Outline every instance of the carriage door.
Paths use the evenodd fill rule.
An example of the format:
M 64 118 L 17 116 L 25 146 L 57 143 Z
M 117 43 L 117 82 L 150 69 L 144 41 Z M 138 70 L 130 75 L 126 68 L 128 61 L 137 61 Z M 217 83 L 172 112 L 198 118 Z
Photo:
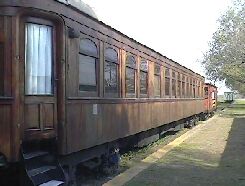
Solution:
M 24 79 L 24 140 L 43 139 L 51 138 L 56 137 L 57 131 L 57 101 L 56 94 L 57 94 L 55 82 L 56 72 L 56 68 L 54 38 L 54 26 L 45 22 L 44 24 L 35 23 L 31 22 L 27 22 L 25 25 L 25 43 L 24 42 L 25 47 L 24 52 L 25 56 Z

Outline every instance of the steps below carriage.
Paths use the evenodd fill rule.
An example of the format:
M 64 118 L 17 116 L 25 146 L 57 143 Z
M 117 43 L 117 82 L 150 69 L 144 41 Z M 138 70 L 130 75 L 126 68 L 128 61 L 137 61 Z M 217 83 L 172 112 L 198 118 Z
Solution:
M 36 141 L 34 142 L 29 142 L 22 145 L 21 153 L 22 157 L 22 161 L 24 168 L 25 175 L 25 179 L 23 179 L 23 185 L 46 186 L 58 186 L 65 185 L 65 181 L 66 181 L 64 172 L 58 161 L 54 154 L 55 150 L 53 143 L 52 143 L 48 141 Z

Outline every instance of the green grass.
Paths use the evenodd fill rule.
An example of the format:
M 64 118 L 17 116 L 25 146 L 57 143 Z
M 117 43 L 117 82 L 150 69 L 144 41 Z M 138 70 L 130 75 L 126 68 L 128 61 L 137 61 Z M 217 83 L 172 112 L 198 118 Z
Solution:
M 163 146 L 167 144 L 183 134 L 189 130 L 190 129 L 183 129 L 178 132 L 172 135 L 167 135 L 164 137 L 155 142 L 150 144 L 147 146 L 143 148 L 139 148 L 134 150 L 128 151 L 130 152 L 124 153 L 121 157 L 120 168 L 120 172 L 122 172 L 131 167 L 132 167 L 146 157 L 157 150 L 161 146 Z
M 224 109 L 225 108 L 227 109 L 223 110 L 221 114 L 224 116 L 233 117 L 241 116 L 245 116 L 245 99 L 238 99 L 233 102 L 234 103 L 229 104 L 221 103 L 219 108 L 221 108 L 221 105 Z
M 245 99 L 238 99 L 234 101 L 234 104 L 240 105 L 244 105 L 245 107 Z

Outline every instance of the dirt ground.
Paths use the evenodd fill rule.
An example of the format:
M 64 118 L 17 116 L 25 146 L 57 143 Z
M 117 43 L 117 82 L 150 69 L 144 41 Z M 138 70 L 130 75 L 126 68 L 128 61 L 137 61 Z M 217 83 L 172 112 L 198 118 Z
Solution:
M 245 185 L 245 104 L 244 100 L 238 100 L 228 108 L 219 112 L 214 118 L 202 125 L 202 129 L 184 141 L 183 143 L 176 147 L 168 153 L 156 163 L 152 164 L 149 168 L 140 173 L 126 184 L 126 186 L 137 186 L 148 185 L 161 186 L 165 185 L 174 186 L 196 185 L 206 186 L 211 185 L 228 186 Z

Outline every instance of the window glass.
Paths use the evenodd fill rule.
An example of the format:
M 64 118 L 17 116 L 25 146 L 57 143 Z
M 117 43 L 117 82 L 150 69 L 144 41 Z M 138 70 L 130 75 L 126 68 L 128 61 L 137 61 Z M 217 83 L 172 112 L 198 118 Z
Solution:
M 4 46 L 3 42 L 0 42 L 0 96 L 4 96 Z
M 166 68 L 165 71 L 165 76 L 168 77 L 170 76 L 170 73 L 168 68 Z
M 141 71 L 140 74 L 140 91 L 141 95 L 147 95 L 147 88 L 148 90 L 147 81 L 147 73 L 143 71 Z
M 118 63 L 118 56 L 117 51 L 111 48 L 107 48 L 105 51 L 105 60 L 108 61 Z
M 161 92 L 160 89 L 161 79 L 160 79 L 161 77 L 160 72 L 161 72 L 160 70 L 161 68 L 159 64 L 155 63 L 154 68 L 154 93 L 155 97 L 160 97 Z
M 126 59 L 126 66 L 134 68 L 136 68 L 136 61 L 134 57 L 135 56 L 129 55 L 128 55 Z
M 154 93 L 155 97 L 160 97 L 160 92 L 161 94 L 160 87 L 160 76 L 159 75 L 155 75 L 154 80 Z
M 175 97 L 176 97 L 176 80 L 174 79 L 172 79 L 172 96 Z
M 196 89 L 194 85 L 193 86 L 193 98 L 197 97 L 196 96 Z
M 129 97 L 135 97 L 136 90 L 135 83 L 136 66 L 136 62 L 135 57 L 131 55 L 127 55 L 126 60 L 126 82 L 125 80 L 126 84 L 126 96 Z
M 97 70 L 97 63 L 98 59 L 97 58 L 98 54 L 96 44 L 92 41 L 89 39 L 85 38 L 80 40 L 80 46 L 79 65 L 79 91 L 84 91 L 97 92 L 97 85 L 98 87 L 97 78 L 98 75 Z
M 97 48 L 94 42 L 89 39 L 81 39 L 80 44 L 80 53 L 93 56 L 97 57 L 98 51 L 97 53 Z
M 212 96 L 213 101 L 216 97 L 215 96 L 215 92 L 213 91 L 211 96 Z
M 167 77 L 165 77 L 165 95 L 168 96 L 170 95 L 170 89 L 169 91 L 170 87 L 170 79 Z
M 118 71 L 119 67 L 118 62 L 119 64 L 117 51 L 111 48 L 107 48 L 105 51 L 105 64 L 104 75 L 104 79 L 105 93 L 112 93 L 117 94 L 114 96 L 118 97 L 119 95 L 118 78 Z
M 160 65 L 156 64 L 154 66 L 154 74 L 156 75 L 160 75 Z
M 178 96 L 181 96 L 181 81 L 178 80 L 177 88 L 177 92 Z
M 79 64 L 80 62 L 79 69 L 79 75 L 80 73 L 79 80 L 79 90 L 82 91 L 96 91 L 96 59 L 92 57 L 83 55 L 80 55 L 79 58 Z
M 172 78 L 175 79 L 176 77 L 175 78 L 175 73 L 176 72 L 172 71 Z
M 185 82 L 185 77 L 186 76 L 182 75 L 182 81 Z
M 131 94 L 135 94 L 135 70 L 130 68 L 126 68 L 126 93 Z
M 208 96 L 208 87 L 205 87 L 204 90 L 205 98 L 209 97 Z
M 185 82 L 186 84 L 185 79 L 185 77 L 182 73 L 182 97 L 186 97 L 186 96 L 185 93 L 186 95 L 185 90 Z
M 146 60 L 141 60 L 140 66 L 140 70 L 144 71 L 148 71 L 148 64 Z
M 25 30 L 25 93 L 28 95 L 48 95 L 53 93 L 52 86 L 52 27 L 49 26 L 30 23 L 27 23 Z
M 108 93 L 118 93 L 118 70 L 117 70 L 118 68 L 116 64 L 114 63 L 106 62 L 105 65 L 105 92 Z
M 148 92 L 148 81 L 147 83 L 148 79 L 148 64 L 146 60 L 142 59 L 140 65 L 140 96 L 142 97 L 146 97 Z
M 181 80 L 180 76 L 181 77 L 179 72 L 178 74 L 178 80 Z

